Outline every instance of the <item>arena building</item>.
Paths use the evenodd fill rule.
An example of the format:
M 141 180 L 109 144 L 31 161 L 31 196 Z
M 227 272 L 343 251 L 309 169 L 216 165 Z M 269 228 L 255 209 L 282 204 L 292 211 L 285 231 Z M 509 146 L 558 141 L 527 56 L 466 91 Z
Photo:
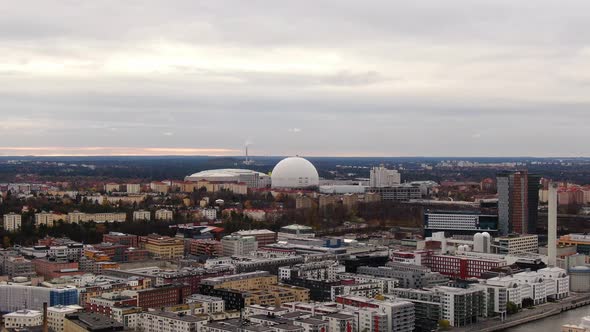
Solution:
M 205 170 L 185 177 L 185 181 L 194 182 L 202 181 L 217 182 L 224 182 L 245 183 L 248 188 L 262 188 L 269 187 L 271 183 L 271 179 L 269 175 L 263 173 L 245 169 L 216 169 L 214 170 Z
M 282 160 L 275 166 L 271 174 L 272 188 L 279 188 L 290 189 L 294 188 L 298 189 L 303 188 L 314 188 L 319 186 L 319 175 L 312 163 L 305 159 L 297 156 L 298 157 L 289 157 Z

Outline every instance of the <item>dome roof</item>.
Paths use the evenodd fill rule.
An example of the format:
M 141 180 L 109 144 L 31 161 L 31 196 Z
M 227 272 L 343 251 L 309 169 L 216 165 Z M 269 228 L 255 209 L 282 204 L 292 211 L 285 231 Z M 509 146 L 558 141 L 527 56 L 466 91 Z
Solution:
M 211 170 L 205 170 L 188 176 L 189 178 L 202 179 L 216 178 L 235 177 L 242 175 L 258 174 L 258 175 L 263 177 L 267 176 L 266 174 L 246 169 L 215 169 Z
M 274 168 L 271 175 L 271 184 L 273 188 L 300 188 L 315 187 L 319 186 L 319 175 L 312 163 L 305 159 L 300 157 L 289 157 L 280 161 Z

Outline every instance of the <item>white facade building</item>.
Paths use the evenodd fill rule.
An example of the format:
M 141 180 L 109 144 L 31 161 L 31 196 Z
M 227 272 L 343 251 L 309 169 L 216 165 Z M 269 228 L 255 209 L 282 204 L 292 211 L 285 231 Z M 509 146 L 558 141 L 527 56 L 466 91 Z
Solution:
M 35 226 L 39 227 L 40 225 L 44 225 L 48 227 L 53 227 L 59 220 L 63 220 L 66 219 L 65 215 L 57 214 L 50 212 L 42 211 L 44 212 L 36 213 L 35 216 Z
M 130 194 L 139 194 L 141 191 L 141 185 L 139 184 L 126 184 L 126 192 Z
M 538 253 L 538 235 L 519 235 L 517 236 L 510 236 L 495 238 L 494 241 L 497 246 L 499 246 L 498 251 L 499 254 L 519 254 L 527 252 L 534 253 Z
M 290 266 L 283 266 L 279 268 L 278 275 L 280 280 L 289 280 L 294 277 L 323 280 L 333 280 L 337 279 L 337 275 L 345 272 L 345 266 L 341 265 L 336 261 L 327 260 L 325 261 L 312 262 Z
M 216 169 L 212 170 L 205 170 L 185 177 L 185 181 L 196 182 L 200 181 L 221 182 L 244 183 L 246 184 L 248 188 L 264 188 L 270 186 L 271 182 L 270 176 L 266 174 L 246 169 Z
M 222 238 L 221 242 L 224 256 L 241 256 L 248 255 L 258 249 L 258 246 L 255 237 L 251 236 L 238 236 L 230 235 Z
M 58 332 L 64 332 L 64 322 L 66 314 L 71 314 L 83 310 L 81 306 L 76 305 L 72 305 L 64 306 L 58 305 L 60 306 L 52 306 L 47 309 L 47 313 L 48 327 L 52 329 L 53 331 Z
M 485 281 L 485 284 L 505 287 L 507 290 L 508 301 L 515 303 L 518 306 L 522 306 L 522 301 L 527 298 L 532 299 L 535 305 L 545 303 L 549 298 L 554 299 L 562 299 L 569 296 L 570 278 L 564 269 L 554 267 L 537 270 L 537 272 L 529 271 L 518 273 L 512 276 L 506 276 L 491 278 Z
M 312 332 L 327 331 L 329 323 L 326 321 L 318 319 L 312 318 L 307 318 L 303 319 L 298 319 L 293 321 L 293 324 L 304 328 L 304 332 Z
M 152 212 L 143 210 L 133 211 L 133 220 L 136 221 L 147 221 L 151 220 L 151 213 Z
M 10 313 L 3 316 L 5 328 L 19 328 L 37 326 L 41 326 L 43 323 L 43 313 L 39 311 L 33 310 L 20 310 L 15 312 Z
M 342 332 L 355 331 L 357 330 L 356 325 L 356 320 L 354 316 L 340 313 L 333 314 L 324 316 L 324 319 L 328 321 L 328 332 Z
M 126 329 L 137 330 L 139 323 L 140 317 L 141 319 L 142 308 L 138 307 L 111 307 L 111 318 L 118 322 L 122 323 Z
M 201 212 L 201 214 L 205 219 L 210 220 L 216 220 L 217 218 L 217 210 L 215 209 L 203 209 L 199 211 Z
M 373 167 L 370 171 L 370 181 L 369 183 L 370 187 L 391 187 L 397 185 L 401 183 L 401 176 L 397 170 L 390 170 L 382 166 L 377 167 Z
M 140 315 L 139 324 L 138 323 L 139 329 L 143 332 L 200 332 L 207 321 L 207 319 L 189 315 L 179 315 L 174 313 L 161 311 L 153 311 L 149 312 L 145 312 Z
M 542 269 L 536 271 L 545 278 L 545 281 L 550 280 L 553 286 L 549 286 L 551 290 L 548 295 L 550 298 L 554 293 L 554 298 L 559 300 L 565 298 L 569 296 L 570 288 L 570 278 L 567 274 L 565 270 L 560 268 L 554 267 L 551 267 Z
M 173 212 L 170 210 L 164 209 L 160 209 L 155 212 L 155 219 L 157 220 L 168 221 L 172 221 L 173 219 Z
M 9 214 L 5 214 L 3 217 L 3 229 L 11 232 L 16 231 L 20 229 L 22 225 L 22 217 L 20 214 L 10 213 Z
M 219 313 L 225 311 L 225 303 L 223 299 L 218 297 L 210 296 L 199 294 L 193 294 L 186 299 L 186 304 L 196 303 L 201 304 L 204 314 Z

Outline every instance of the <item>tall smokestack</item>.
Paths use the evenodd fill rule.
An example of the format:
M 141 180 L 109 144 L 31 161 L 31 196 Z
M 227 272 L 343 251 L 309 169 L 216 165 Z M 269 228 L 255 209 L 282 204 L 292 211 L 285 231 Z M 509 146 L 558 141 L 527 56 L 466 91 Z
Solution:
M 47 309 L 48 305 L 47 302 L 44 302 L 43 305 L 43 320 L 42 331 L 44 332 L 48 332 L 48 317 Z
M 556 255 L 557 247 L 556 249 L 557 229 L 557 190 L 558 186 L 557 183 L 550 182 L 549 186 L 548 199 L 548 266 L 556 266 L 557 260 Z

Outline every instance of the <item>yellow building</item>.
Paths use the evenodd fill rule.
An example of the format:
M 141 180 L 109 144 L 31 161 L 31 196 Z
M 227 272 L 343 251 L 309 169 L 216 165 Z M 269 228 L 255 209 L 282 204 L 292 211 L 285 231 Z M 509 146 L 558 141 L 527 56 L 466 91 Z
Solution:
M 205 279 L 215 288 L 222 288 L 240 290 L 240 291 L 258 289 L 264 289 L 270 285 L 276 285 L 278 282 L 278 278 L 276 275 L 272 275 L 265 271 L 257 271 L 253 272 L 239 274 Z
M 245 305 L 259 304 L 262 305 L 279 306 L 284 303 L 297 301 L 301 302 L 305 302 L 309 301 L 309 289 L 293 286 L 278 284 L 277 276 L 273 275 L 266 271 L 257 271 L 246 273 L 204 279 L 200 284 L 210 286 L 215 289 L 222 289 L 242 292 L 244 297 Z
M 294 300 L 290 301 L 283 300 L 282 302 L 290 302 L 294 301 L 301 302 L 305 302 L 309 301 L 310 291 L 309 289 L 301 287 L 293 286 L 282 284 L 278 284 L 276 285 L 269 285 L 267 288 L 268 291 L 275 293 L 278 295 L 282 293 L 288 293 L 293 295 Z
M 151 235 L 146 237 L 142 237 L 140 241 L 145 249 L 155 258 L 160 259 L 176 259 L 184 257 L 184 245 L 183 240 L 165 236 Z

